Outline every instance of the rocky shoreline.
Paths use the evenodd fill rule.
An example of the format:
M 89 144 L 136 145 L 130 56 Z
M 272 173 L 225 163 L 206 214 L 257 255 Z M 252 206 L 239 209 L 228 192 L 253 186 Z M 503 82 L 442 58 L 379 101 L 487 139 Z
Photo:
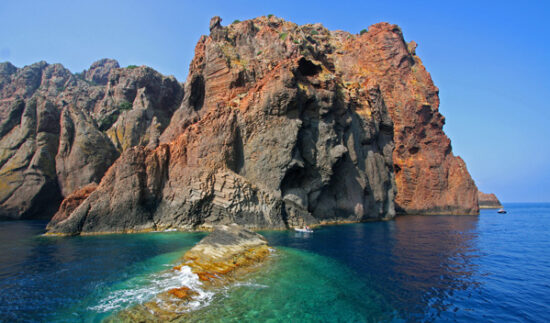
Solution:
M 186 83 L 182 84 L 145 66 L 121 68 L 115 60 L 103 59 L 93 64 L 89 70 L 73 74 L 61 65 L 42 62 L 21 68 L 5 63 L 0 64 L 0 172 L 0 218 L 29 218 L 54 215 L 48 227 L 48 234 L 67 235 L 140 232 L 173 229 L 189 231 L 206 230 L 217 224 L 237 223 L 250 229 L 286 229 L 299 226 L 392 219 L 396 214 L 479 214 L 477 189 L 462 160 L 453 154 L 449 139 L 443 131 L 444 118 L 439 112 L 438 90 L 416 53 L 416 42 L 406 42 L 400 27 L 386 23 L 373 24 L 367 32 L 356 35 L 341 31 L 330 31 L 319 24 L 298 25 L 270 15 L 223 26 L 218 16 L 210 21 L 210 34 L 199 39 Z

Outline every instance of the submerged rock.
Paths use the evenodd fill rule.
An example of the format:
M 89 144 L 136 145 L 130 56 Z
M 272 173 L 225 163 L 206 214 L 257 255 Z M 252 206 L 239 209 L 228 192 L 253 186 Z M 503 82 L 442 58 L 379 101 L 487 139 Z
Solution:
M 501 203 L 494 193 L 487 193 L 487 194 L 480 191 L 478 192 L 479 206 L 479 207 L 485 209 L 499 209 L 503 207 Z
M 185 254 L 183 265 L 191 267 L 192 271 L 197 274 L 200 280 L 212 283 L 224 283 L 230 280 L 235 279 L 244 272 L 249 271 L 251 266 L 266 258 L 269 253 L 269 247 L 266 239 L 261 235 L 243 228 L 235 223 L 228 225 L 219 225 L 214 228 L 214 231 L 204 238 L 195 246 Z
M 214 230 L 184 255 L 182 264 L 174 267 L 172 271 L 181 271 L 189 268 L 196 276 L 196 282 L 191 286 L 176 287 L 161 293 L 148 302 L 131 307 L 116 314 L 107 320 L 115 322 L 124 321 L 185 321 L 185 315 L 200 303 L 202 295 L 208 292 L 214 293 L 234 282 L 241 281 L 250 273 L 258 270 L 264 265 L 270 253 L 270 249 L 264 237 L 235 224 L 215 226 Z

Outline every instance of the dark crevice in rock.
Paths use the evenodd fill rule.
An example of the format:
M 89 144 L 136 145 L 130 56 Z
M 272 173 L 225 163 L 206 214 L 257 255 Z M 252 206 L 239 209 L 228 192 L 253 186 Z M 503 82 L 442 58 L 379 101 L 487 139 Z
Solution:
M 247 75 L 245 70 L 242 70 L 238 72 L 236 77 L 234 81 L 231 82 L 230 87 L 230 88 L 234 88 L 241 87 L 245 86 L 247 82 Z
M 0 137 L 2 137 L 13 129 L 17 125 L 21 122 L 21 118 L 25 107 L 25 102 L 19 99 L 14 102 L 10 108 L 9 116 L 4 120 L 0 121 Z
M 189 105 L 196 111 L 200 110 L 204 104 L 205 92 L 205 88 L 204 79 L 202 75 L 194 75 L 191 81 L 191 92 L 189 98 Z
M 243 140 L 241 135 L 241 131 L 239 126 L 235 127 L 233 142 L 232 156 L 229 156 L 227 163 L 228 168 L 235 172 L 235 173 L 240 174 L 243 168 L 244 164 L 244 153 Z
M 413 147 L 409 148 L 409 153 L 412 155 L 416 154 L 416 152 L 417 154 L 420 148 L 415 146 L 416 147 Z
M 302 57 L 299 61 L 298 64 L 298 71 L 304 76 L 313 76 L 320 72 L 322 69 L 321 67 Z
M 399 165 L 395 164 L 393 165 L 394 169 L 394 170 L 396 174 L 400 172 L 401 171 L 401 167 Z
M 47 180 L 40 191 L 39 191 L 29 203 L 31 207 L 21 215 L 21 219 L 51 219 L 57 210 L 63 198 L 61 194 L 60 189 L 58 183 L 54 180 Z

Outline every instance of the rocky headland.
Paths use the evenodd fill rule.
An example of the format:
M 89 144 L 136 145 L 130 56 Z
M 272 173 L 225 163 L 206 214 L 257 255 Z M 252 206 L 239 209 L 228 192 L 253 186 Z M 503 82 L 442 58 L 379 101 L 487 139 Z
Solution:
M 120 68 L 113 60 L 101 60 L 79 75 L 73 74 L 58 64 L 39 63 L 19 69 L 6 62 L 0 66 L 0 216 L 15 218 L 28 218 L 57 212 L 48 228 L 50 233 L 75 234 L 161 230 L 172 228 L 183 230 L 209 229 L 214 225 L 234 222 L 249 228 L 282 229 L 295 226 L 394 218 L 395 214 L 478 214 L 477 189 L 461 158 L 453 156 L 449 138 L 443 133 L 444 118 L 438 111 L 438 91 L 416 53 L 416 42 L 406 43 L 398 26 L 385 23 L 374 24 L 367 32 L 356 35 L 341 31 L 330 31 L 318 24 L 300 26 L 271 15 L 223 26 L 219 17 L 210 21 L 210 35 L 200 38 L 184 85 L 147 67 Z
M 204 299 L 204 295 L 209 292 L 214 292 L 235 282 L 242 281 L 247 275 L 260 269 L 267 261 L 272 251 L 264 237 L 235 224 L 215 226 L 213 231 L 191 249 L 185 253 L 181 264 L 171 270 L 175 272 L 190 270 L 196 276 L 188 285 L 184 285 L 161 292 L 151 300 L 122 311 L 106 321 L 118 322 L 123 321 L 133 322 L 185 320 L 185 314 Z
M 498 209 L 503 207 L 501 203 L 494 193 L 484 193 L 480 191 L 478 193 L 479 207 L 485 209 Z

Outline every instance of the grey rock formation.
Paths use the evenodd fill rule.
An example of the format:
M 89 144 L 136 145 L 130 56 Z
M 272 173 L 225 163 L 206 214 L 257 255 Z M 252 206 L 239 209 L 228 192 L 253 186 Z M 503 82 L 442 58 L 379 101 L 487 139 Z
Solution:
M 58 63 L 51 65 L 41 62 L 19 69 L 8 63 L 0 63 L 0 218 L 32 218 L 38 216 L 48 218 L 56 211 L 62 198 L 90 183 L 99 183 L 105 172 L 125 149 L 135 145 L 156 145 L 161 132 L 167 125 L 172 114 L 179 105 L 183 94 L 182 86 L 172 77 L 164 77 L 150 68 L 120 69 L 116 61 L 105 59 L 92 64 L 89 70 L 79 74 L 73 74 Z

